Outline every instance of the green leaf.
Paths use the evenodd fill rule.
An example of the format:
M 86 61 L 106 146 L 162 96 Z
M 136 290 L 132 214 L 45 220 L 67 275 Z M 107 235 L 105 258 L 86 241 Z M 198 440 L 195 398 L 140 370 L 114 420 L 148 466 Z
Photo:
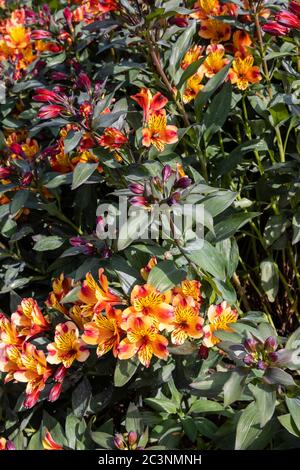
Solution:
M 258 437 L 261 431 L 259 420 L 259 415 L 255 401 L 248 405 L 242 412 L 238 421 L 236 432 L 235 450 L 244 450 L 249 448 L 254 442 Z
M 198 429 L 196 421 L 190 416 L 187 416 L 183 418 L 182 423 L 184 432 L 191 442 L 195 442 L 198 433 Z
M 79 143 L 82 137 L 82 132 L 80 131 L 70 131 L 67 136 L 64 140 L 64 150 L 65 154 L 67 154 L 73 150 Z
M 275 302 L 279 287 L 279 280 L 278 267 L 276 263 L 271 259 L 266 259 L 260 263 L 261 277 L 261 283 L 262 287 L 268 298 L 269 302 Z
M 275 367 L 269 367 L 265 372 L 263 377 L 266 382 L 270 384 L 277 384 L 282 385 L 288 387 L 292 387 L 296 385 L 294 381 L 292 376 L 285 371 L 279 368 Z
M 78 163 L 75 168 L 73 174 L 72 188 L 71 189 L 73 190 L 77 188 L 87 181 L 89 178 L 94 172 L 98 166 L 98 163 Z
M 10 203 L 10 213 L 13 217 L 14 216 L 18 213 L 19 210 L 24 208 L 26 207 L 26 203 L 29 197 L 30 193 L 28 190 L 23 190 L 25 191 L 19 190 L 13 197 L 13 198 Z
M 186 278 L 186 272 L 182 269 L 178 269 L 173 261 L 163 261 L 158 263 L 155 267 L 151 269 L 147 282 L 161 291 L 162 293 L 167 291 L 177 285 Z
M 36 242 L 32 248 L 36 251 L 49 251 L 54 250 L 58 248 L 64 243 L 63 239 L 57 236 L 53 236 L 45 237 L 44 236 Z
M 185 29 L 179 37 L 172 48 L 170 56 L 169 65 L 168 70 L 171 77 L 175 77 L 177 71 L 180 66 L 181 60 L 187 51 L 191 44 L 194 35 L 196 31 L 196 21 L 192 21 L 188 28 Z
M 205 136 L 208 143 L 210 138 L 223 126 L 230 112 L 231 106 L 232 91 L 232 87 L 230 81 L 223 86 L 221 90 L 213 99 L 206 112 L 205 111 L 203 122 L 206 128 Z
M 176 414 L 177 412 L 177 406 L 171 401 L 165 398 L 147 398 L 143 401 L 147 404 L 152 408 L 158 411 L 165 411 L 170 414 Z
M 91 431 L 90 434 L 91 437 L 94 442 L 99 445 L 101 449 L 115 449 L 114 440 L 113 441 L 113 436 L 104 432 L 95 432 Z
M 293 233 L 292 244 L 295 244 L 299 242 L 300 240 L 300 209 L 299 207 L 293 217 L 292 222 Z
M 215 76 L 211 78 L 203 88 L 198 94 L 195 100 L 195 111 L 197 116 L 200 116 L 203 108 L 205 104 L 206 104 L 208 100 L 217 89 L 225 80 L 228 74 L 229 70 L 231 66 L 231 61 L 226 66 L 221 69 Z
M 286 404 L 294 422 L 299 432 L 300 432 L 300 396 L 295 396 L 297 397 L 287 397 L 285 398 Z
M 78 418 L 82 418 L 85 414 L 87 410 L 91 397 L 92 392 L 90 383 L 85 376 L 76 387 L 72 394 L 72 406 L 74 414 Z
M 278 417 L 278 419 L 279 421 L 286 430 L 293 435 L 299 438 L 300 438 L 300 433 L 292 418 L 290 414 L 286 414 Z
M 227 406 L 234 402 L 239 400 L 243 391 L 245 383 L 245 380 L 247 376 L 247 371 L 242 368 L 236 368 L 231 374 L 229 378 L 224 385 L 224 406 Z
M 266 384 L 249 384 L 249 388 L 254 396 L 260 419 L 260 426 L 264 427 L 266 424 L 272 417 L 274 413 L 276 404 L 276 392 L 273 387 Z
M 218 242 L 226 239 L 232 236 L 247 223 L 254 218 L 261 214 L 258 212 L 242 212 L 238 213 L 234 213 L 224 220 L 215 225 L 215 241 Z
M 138 435 L 138 436 L 142 434 L 143 430 L 143 424 L 142 420 L 141 415 L 138 409 L 134 404 L 135 403 L 130 403 L 126 414 L 125 425 L 127 433 L 128 432 L 135 431 Z
M 114 374 L 114 385 L 117 387 L 121 387 L 125 385 L 133 376 L 137 370 L 139 365 L 139 361 L 136 359 L 130 359 L 128 360 L 118 360 L 116 366 Z
M 189 413 L 217 413 L 223 411 L 224 411 L 224 406 L 220 403 L 214 401 L 203 399 L 197 399 L 192 405 L 189 411 Z
M 190 260 L 192 262 L 218 279 L 225 280 L 226 276 L 225 269 L 225 264 L 224 260 L 220 255 L 216 248 L 211 245 L 210 243 L 203 239 L 203 245 L 201 249 L 197 249 L 199 242 L 192 244 L 188 244 L 182 250 Z
M 300 346 L 300 327 L 296 329 L 289 338 L 286 344 L 286 348 L 289 349 L 295 349 Z
M 242 143 L 231 152 L 227 157 L 222 159 L 221 163 L 218 165 L 217 169 L 219 174 L 222 175 L 228 174 L 230 172 L 242 161 L 244 155 L 255 150 L 260 151 L 267 151 L 268 147 L 267 143 L 263 140 L 259 139 L 254 139 Z
M 146 210 L 138 210 L 135 214 L 130 216 L 127 221 L 122 226 L 120 230 L 118 239 L 117 243 L 117 247 L 119 251 L 123 250 L 131 244 L 134 240 L 138 240 L 142 234 L 143 231 L 147 229 L 150 223 L 150 219 L 149 214 Z

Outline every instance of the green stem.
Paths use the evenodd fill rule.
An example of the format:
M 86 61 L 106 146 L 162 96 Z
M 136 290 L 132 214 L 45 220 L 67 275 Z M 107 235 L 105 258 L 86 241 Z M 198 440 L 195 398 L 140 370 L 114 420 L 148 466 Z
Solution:
M 251 128 L 249 122 L 248 114 L 245 99 L 245 94 L 242 99 L 242 105 L 245 122 L 245 131 L 246 135 L 249 140 L 252 140 L 252 133 Z M 255 155 L 260 175 L 264 175 L 264 168 L 259 154 L 257 150 L 254 150 L 254 155 Z

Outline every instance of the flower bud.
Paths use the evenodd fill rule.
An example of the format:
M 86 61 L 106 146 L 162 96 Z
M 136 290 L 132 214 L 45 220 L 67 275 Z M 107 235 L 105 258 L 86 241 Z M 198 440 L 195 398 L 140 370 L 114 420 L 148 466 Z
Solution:
M 290 29 L 285 26 L 279 24 L 278 22 L 274 21 L 270 21 L 264 25 L 262 26 L 263 31 L 271 35 L 278 36 L 284 36 L 290 33 Z
M 191 185 L 192 181 L 189 177 L 186 176 L 181 178 L 175 183 L 175 188 L 185 189 Z
M 131 183 L 129 187 L 130 191 L 138 195 L 143 194 L 144 190 L 144 185 L 137 183 Z
M 274 363 L 278 361 L 278 354 L 275 352 L 270 352 L 269 354 L 268 352 L 268 357 L 270 361 Z
M 11 169 L 6 167 L 0 167 L 0 179 L 7 179 L 11 173 Z
M 6 450 L 16 450 L 16 448 L 13 442 L 11 441 L 7 441 L 6 444 Z
M 77 84 L 80 88 L 84 88 L 88 93 L 91 89 L 91 81 L 86 73 L 82 72 L 80 72 L 79 75 L 77 82 Z
M 251 353 L 252 352 L 256 352 L 257 347 L 258 343 L 255 339 L 251 338 L 244 340 L 244 346 L 247 351 Z
M 248 354 L 244 357 L 243 362 L 247 365 L 252 365 L 254 362 L 254 360 L 251 354 Z
M 209 348 L 205 347 L 207 346 L 201 345 L 199 348 L 198 352 L 198 356 L 199 358 L 204 360 L 208 358 L 209 352 Z
M 175 25 L 181 28 L 187 27 L 189 23 L 187 17 L 182 15 L 176 15 L 172 17 L 168 19 L 168 21 L 170 25 Z
M 137 439 L 138 437 L 136 432 L 132 431 L 131 430 L 128 434 L 128 442 L 130 446 L 134 445 L 137 441 Z
M 62 364 L 56 371 L 54 375 L 54 379 L 57 383 L 58 382 L 62 383 L 66 375 L 68 370 Z
M 61 393 L 62 389 L 62 383 L 56 383 L 51 389 L 48 397 L 48 401 L 52 402 L 56 401 L 59 397 Z
M 259 360 L 257 364 L 257 368 L 261 370 L 265 370 L 267 368 L 267 364 L 262 360 Z
M 265 351 L 270 352 L 272 352 L 276 350 L 278 346 L 277 342 L 275 338 L 270 336 L 270 337 L 267 338 L 264 343 L 264 347 Z
M 173 172 L 172 168 L 168 165 L 167 165 L 163 168 L 162 173 L 162 177 L 164 182 L 166 182 L 170 177 Z
M 277 22 L 286 27 L 291 28 L 300 29 L 300 20 L 297 15 L 293 13 L 286 10 L 283 10 L 278 13 L 275 18 Z
M 115 445 L 118 449 L 123 450 L 126 448 L 124 440 L 122 435 L 118 433 L 118 434 L 115 435 L 113 440 Z

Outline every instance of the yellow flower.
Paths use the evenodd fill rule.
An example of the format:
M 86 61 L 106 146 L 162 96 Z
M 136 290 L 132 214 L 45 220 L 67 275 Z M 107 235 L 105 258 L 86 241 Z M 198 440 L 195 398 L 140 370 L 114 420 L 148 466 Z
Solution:
M 193 47 L 188 50 L 183 59 L 181 63 L 181 68 L 184 70 L 191 64 L 195 62 L 201 58 L 202 57 L 203 47 L 199 45 L 194 45 Z
M 24 26 L 20 25 L 14 25 L 16 26 L 7 27 L 7 33 L 8 33 L 5 37 L 8 47 L 15 49 L 24 49 L 29 45 L 30 41 L 30 32 L 27 31 Z
M 229 73 L 229 77 L 232 83 L 237 85 L 240 90 L 244 90 L 247 89 L 250 83 L 255 83 L 259 82 L 262 78 L 260 74 L 260 70 L 258 66 L 253 66 L 254 60 L 253 55 L 249 55 L 244 58 L 238 56 L 233 62 L 232 68 L 231 68 Z
M 97 350 L 97 354 L 99 357 L 105 354 L 111 349 L 113 349 L 113 353 L 116 358 L 117 354 L 117 350 L 120 339 L 120 327 L 122 319 L 122 311 L 111 309 L 106 315 L 100 314 L 96 314 L 93 319 L 93 321 L 84 325 L 84 333 L 82 336 L 83 341 L 88 344 L 94 345 L 98 345 Z
M 214 44 L 207 47 L 207 51 L 208 55 L 203 64 L 199 68 L 198 72 L 208 78 L 212 77 L 216 74 L 228 63 L 228 59 L 224 58 L 225 53 L 225 49 L 222 45 L 218 44 Z
M 128 359 L 137 354 L 140 361 L 145 367 L 149 367 L 153 355 L 162 359 L 167 359 L 168 355 L 167 344 L 168 346 L 168 340 L 163 336 L 159 334 L 157 329 L 153 323 L 153 320 L 149 317 L 139 318 L 141 317 L 136 318 L 132 317 L 128 319 L 127 328 L 127 338 L 121 341 L 118 348 L 118 357 L 121 359 Z
M 51 364 L 58 364 L 62 363 L 66 368 L 70 368 L 74 361 L 84 362 L 89 356 L 89 352 L 84 342 L 79 337 L 79 332 L 76 326 L 73 322 L 68 321 L 68 322 L 60 324 L 56 326 L 54 341 L 47 346 L 48 352 L 47 361 Z
M 203 77 L 203 74 L 199 73 L 195 73 L 197 74 L 192 75 L 187 81 L 186 87 L 183 94 L 183 103 L 187 103 L 196 98 L 196 97 L 203 87 L 204 86 L 201 82 Z
M 204 321 L 192 307 L 179 305 L 175 310 L 175 319 L 172 324 L 174 328 L 171 334 L 171 340 L 173 344 L 179 345 L 183 344 L 188 337 L 195 338 L 201 338 L 203 335 L 203 331 L 202 326 Z
M 225 300 L 219 305 L 212 305 L 209 307 L 207 316 L 210 323 L 203 328 L 204 335 L 203 344 L 207 347 L 212 347 L 220 341 L 217 337 L 213 335 L 214 332 L 220 330 L 227 331 L 231 331 L 230 324 L 236 322 L 238 318 L 238 314 L 236 310 L 231 309 Z
M 152 113 L 149 118 L 147 123 L 149 127 L 143 128 L 142 133 L 143 137 L 142 142 L 144 146 L 149 147 L 153 144 L 159 151 L 163 151 L 165 147 L 165 144 L 172 144 L 178 142 L 177 127 L 172 125 L 167 125 L 167 120 L 165 110 Z

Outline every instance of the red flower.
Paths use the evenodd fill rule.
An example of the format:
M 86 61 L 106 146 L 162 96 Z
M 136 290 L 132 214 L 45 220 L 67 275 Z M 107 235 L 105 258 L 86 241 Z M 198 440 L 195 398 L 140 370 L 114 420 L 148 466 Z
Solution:
M 299 1 L 295 0 L 292 0 L 289 5 L 290 10 L 297 15 L 300 16 L 300 5 Z
M 286 10 L 283 10 L 277 14 L 275 18 L 277 22 L 284 26 L 290 28 L 300 29 L 300 20 L 297 15 Z
M 62 97 L 60 95 L 53 91 L 45 89 L 38 89 L 37 88 L 36 93 L 33 97 L 34 100 L 39 102 L 60 103 L 61 103 L 62 99 Z
M 34 40 L 38 40 L 50 38 L 52 37 L 52 35 L 49 31 L 41 30 L 36 30 L 31 32 L 31 38 Z
M 120 148 L 129 141 L 128 140 L 127 138 L 122 132 L 115 128 L 106 128 L 103 135 L 102 135 L 98 141 L 99 145 L 102 146 L 111 150 Z
M 282 25 L 275 21 L 270 21 L 267 23 L 262 27 L 263 31 L 275 36 L 283 36 L 288 34 L 290 30 L 290 29 L 285 26 Z
M 43 106 L 40 110 L 38 114 L 38 117 L 42 119 L 49 119 L 54 118 L 60 115 L 64 109 L 62 106 L 54 105 L 46 105 L 48 106 Z

